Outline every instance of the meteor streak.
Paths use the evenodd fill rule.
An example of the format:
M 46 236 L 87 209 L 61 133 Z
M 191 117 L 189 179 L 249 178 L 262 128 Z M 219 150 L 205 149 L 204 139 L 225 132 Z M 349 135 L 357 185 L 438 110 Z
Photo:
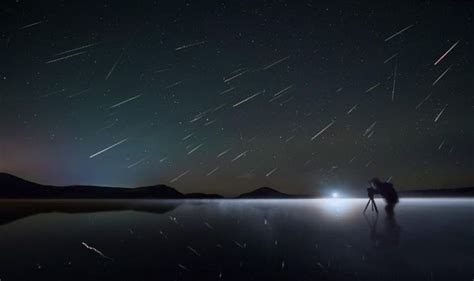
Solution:
M 125 139 L 124 139 L 104 149 L 99 151 L 96 153 L 89 156 L 90 160 L 91 159 L 111 149 L 127 141 L 129 139 L 127 138 Z
M 291 56 L 286 56 L 288 57 L 285 57 L 274 62 L 264 67 L 263 70 L 266 70 L 286 60 Z
M 408 26 L 399 31 L 388 37 L 384 40 L 386 42 L 401 34 L 409 29 L 415 25 L 413 24 L 412 24 Z
M 173 183 L 177 181 L 184 176 L 190 172 L 190 170 L 188 170 L 184 172 L 179 175 L 175 178 L 174 178 L 169 182 L 172 183 Z
M 444 57 L 450 53 L 457 45 L 460 41 L 459 40 L 453 44 L 434 64 L 435 66 L 444 59 Z
M 452 67 L 450 66 L 432 83 L 432 86 L 436 85 L 438 81 L 442 79 L 450 69 Z
M 55 56 L 64 55 L 64 54 L 77 51 L 87 48 L 97 45 L 99 44 L 97 43 L 90 43 L 92 44 L 83 45 L 83 46 L 68 50 L 55 54 Z
M 195 147 L 187 153 L 189 155 L 197 150 L 205 144 L 203 143 L 201 144 L 199 144 L 199 145 Z
M 315 140 L 316 138 L 329 128 L 336 122 L 334 121 L 331 122 L 316 134 L 311 138 L 311 141 Z
M 436 117 L 434 121 L 436 123 L 442 115 L 447 107 L 448 105 L 446 104 Z
M 195 46 L 201 45 L 207 42 L 205 41 L 198 41 L 200 42 L 190 43 L 192 44 L 183 45 L 179 47 L 175 48 L 175 51 L 183 50 L 184 49 Z
M 47 21 L 43 20 L 42 20 L 40 21 L 26 25 L 19 28 L 19 30 L 21 30 L 29 28 L 40 24 Z
M 258 92 L 253 95 L 250 96 L 233 105 L 232 107 L 234 107 L 234 108 L 252 99 L 265 92 L 265 90 Z
M 125 100 L 114 105 L 109 108 L 110 109 L 118 107 L 122 105 L 138 98 L 142 95 L 141 94 L 136 96 L 135 96 L 131 98 Z
M 48 64 L 56 62 L 63 60 L 69 59 L 69 58 L 84 54 L 85 53 L 87 52 L 85 51 L 83 51 L 81 52 L 69 55 L 68 56 L 62 57 L 45 62 L 45 64 Z

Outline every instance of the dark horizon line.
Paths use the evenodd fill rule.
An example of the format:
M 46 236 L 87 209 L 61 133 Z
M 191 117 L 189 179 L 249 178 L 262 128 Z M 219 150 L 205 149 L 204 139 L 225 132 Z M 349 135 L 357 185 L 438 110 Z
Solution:
M 115 197 L 109 198 L 126 199 L 126 197 L 116 197 L 120 192 L 127 192 L 144 190 L 158 187 L 169 188 L 183 196 L 179 196 L 175 199 L 194 199 L 192 198 L 213 199 L 266 198 L 325 198 L 329 197 L 320 193 L 312 194 L 292 194 L 284 193 L 272 187 L 258 187 L 252 190 L 233 196 L 226 196 L 216 193 L 193 192 L 189 193 L 184 193 L 173 187 L 163 184 L 157 184 L 144 186 L 130 187 L 98 186 L 100 185 L 68 185 L 64 186 L 54 185 L 47 185 L 34 182 L 9 173 L 0 172 L 0 176 L 2 175 L 16 179 L 31 184 L 39 186 L 59 189 L 64 188 L 84 188 L 99 189 L 103 188 L 105 193 L 107 191 L 116 192 Z M 451 196 L 465 196 L 474 197 L 474 186 L 470 187 L 464 187 L 429 189 L 415 189 L 398 191 L 402 196 L 408 194 L 418 196 L 430 195 L 437 197 L 444 195 Z M 348 193 L 349 196 L 342 196 L 339 198 L 364 198 L 366 196 Z M 77 196 L 91 194 L 92 190 L 81 190 Z M 16 199 L 33 199 L 37 197 L 12 197 Z M 86 199 L 91 197 L 66 197 L 67 198 Z M 49 197 L 51 199 L 61 199 L 65 197 Z M 91 198 L 99 198 L 107 199 L 106 197 L 93 197 Z M 148 198 L 143 195 L 137 198 Z M 138 197 L 129 197 L 132 199 Z

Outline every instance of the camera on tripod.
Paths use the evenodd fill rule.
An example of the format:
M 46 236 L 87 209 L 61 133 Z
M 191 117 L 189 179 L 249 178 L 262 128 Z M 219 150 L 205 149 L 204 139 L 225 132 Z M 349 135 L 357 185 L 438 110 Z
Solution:
M 378 210 L 374 200 L 374 197 L 376 193 L 376 190 L 374 188 L 370 187 L 366 189 L 368 194 L 369 200 L 366 205 L 364 210 L 364 214 L 365 213 L 370 203 L 371 204 L 371 208 L 373 212 L 375 210 L 376 213 L 378 213 Z
M 369 199 L 373 200 L 374 198 L 375 193 L 376 193 L 374 188 L 370 187 L 366 189 L 368 190 L 367 191 Z

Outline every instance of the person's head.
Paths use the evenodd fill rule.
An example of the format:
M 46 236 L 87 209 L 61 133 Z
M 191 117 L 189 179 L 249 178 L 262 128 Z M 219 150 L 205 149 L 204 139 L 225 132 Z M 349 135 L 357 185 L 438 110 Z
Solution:
M 372 179 L 371 179 L 369 183 L 370 183 L 370 184 L 373 188 L 377 188 L 378 186 L 381 182 L 379 178 L 375 177 Z

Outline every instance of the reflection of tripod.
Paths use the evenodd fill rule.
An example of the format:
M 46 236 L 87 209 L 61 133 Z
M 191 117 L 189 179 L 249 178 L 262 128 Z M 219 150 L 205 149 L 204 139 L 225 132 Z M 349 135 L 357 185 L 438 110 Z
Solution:
M 365 213 L 369 205 L 370 204 L 371 204 L 371 208 L 373 212 L 375 210 L 378 215 L 378 210 L 374 200 L 375 191 L 374 188 L 367 188 L 367 189 L 369 200 L 366 205 L 363 212 Z

